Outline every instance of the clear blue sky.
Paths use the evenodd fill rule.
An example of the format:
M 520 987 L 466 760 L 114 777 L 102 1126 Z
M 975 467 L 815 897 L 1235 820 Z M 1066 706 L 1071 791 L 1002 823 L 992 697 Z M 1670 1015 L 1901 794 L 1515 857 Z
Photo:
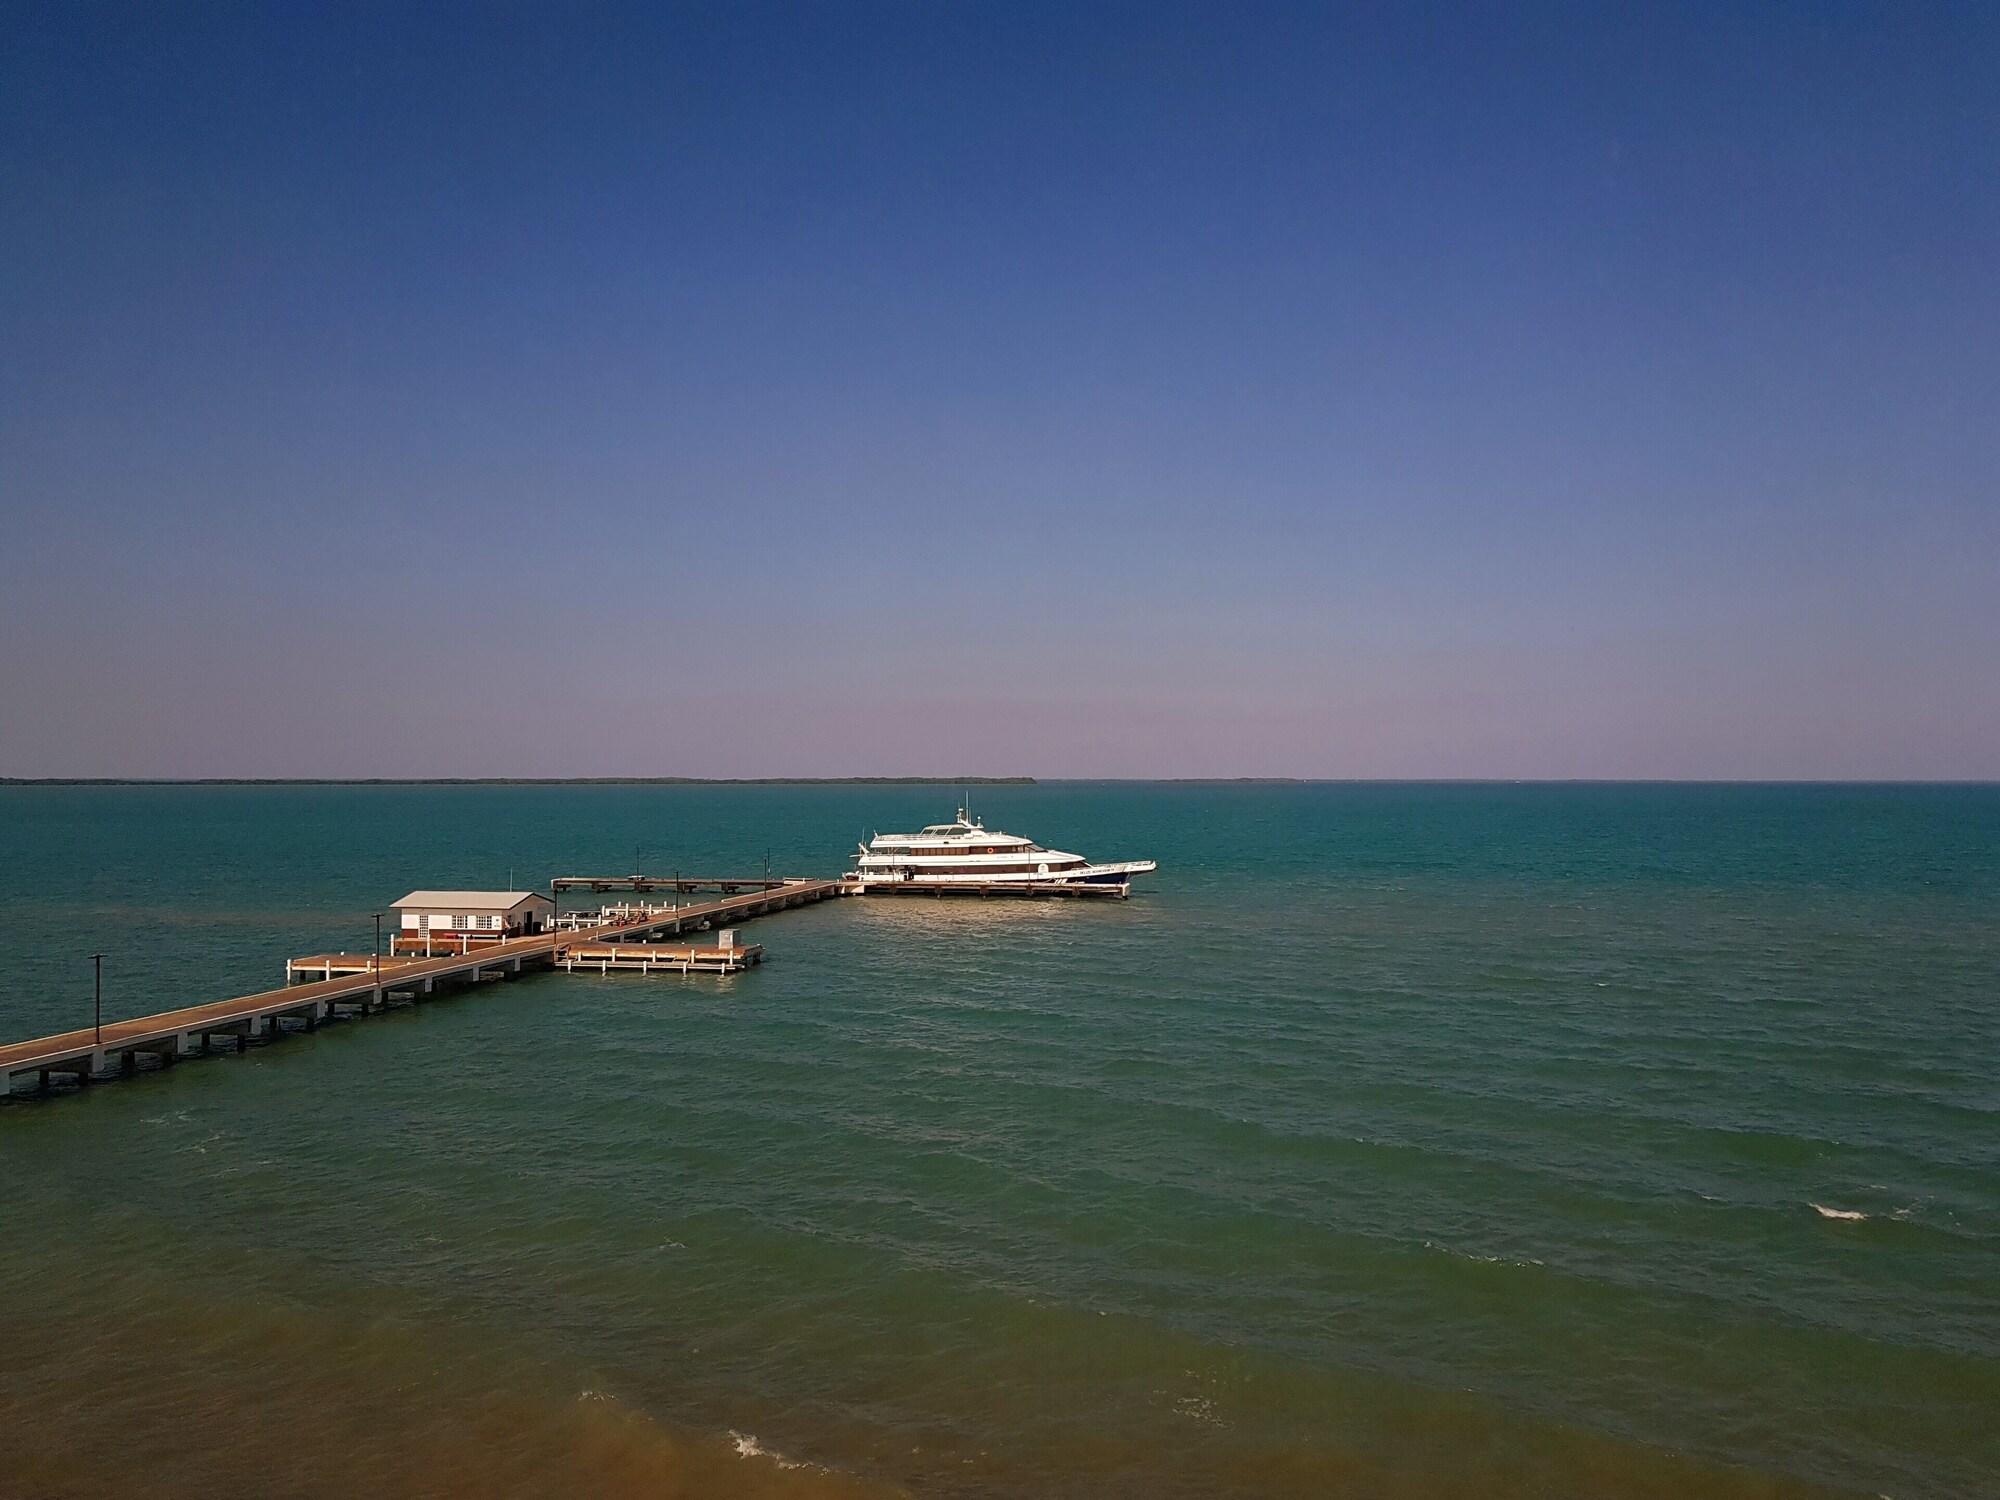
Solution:
M 976 5 L 0 6 L 0 775 L 1033 773 L 1039 775 L 2000 777 L 2000 9 L 1826 4 L 1363 7 Z

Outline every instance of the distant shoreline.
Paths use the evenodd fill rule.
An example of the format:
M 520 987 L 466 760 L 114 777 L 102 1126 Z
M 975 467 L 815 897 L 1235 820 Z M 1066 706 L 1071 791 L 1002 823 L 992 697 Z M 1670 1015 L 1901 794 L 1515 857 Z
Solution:
M 440 787 L 463 786 L 508 787 L 617 786 L 770 787 L 905 786 L 937 787 L 1054 786 L 1074 785 L 1219 787 L 1410 786 L 1459 787 L 1935 787 L 1986 788 L 2000 786 L 2000 778 L 1895 778 L 1397 777 L 1073 777 L 783 776 L 735 778 L 674 776 L 522 777 L 207 777 L 0 777 L 0 788 L 101 787 Z
M 1005 777 L 779 777 L 735 778 L 610 776 L 606 777 L 377 777 L 373 778 L 251 777 L 181 778 L 110 777 L 0 777 L 0 786 L 583 786 L 596 785 L 785 786 L 890 785 L 959 786 L 1034 785 L 1035 779 L 1027 776 Z

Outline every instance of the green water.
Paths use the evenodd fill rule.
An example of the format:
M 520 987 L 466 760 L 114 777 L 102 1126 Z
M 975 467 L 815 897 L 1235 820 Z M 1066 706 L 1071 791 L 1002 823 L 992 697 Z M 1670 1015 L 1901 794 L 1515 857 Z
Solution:
M 2000 1484 L 2000 788 L 1395 786 L 1224 787 L 1058 784 L 974 793 L 989 824 L 1102 858 L 1156 857 L 1163 868 L 1129 903 L 835 902 L 754 923 L 770 961 L 736 979 L 536 976 L 84 1093 L 0 1105 L 0 1494 L 595 1494 L 1984 1496 Z M 271 986 L 289 954 L 369 945 L 368 913 L 409 888 L 536 884 L 557 873 L 651 870 L 837 872 L 858 837 L 947 817 L 950 788 L 0 788 L 0 1039 L 88 1022 L 91 951 L 104 950 L 108 1014 L 126 1015 Z

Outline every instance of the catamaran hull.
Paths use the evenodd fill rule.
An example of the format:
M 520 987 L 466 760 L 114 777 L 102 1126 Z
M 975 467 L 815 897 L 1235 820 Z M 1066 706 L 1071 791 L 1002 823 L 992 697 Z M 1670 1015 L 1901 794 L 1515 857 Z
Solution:
M 974 873 L 930 875 L 915 874 L 903 877 L 848 874 L 842 878 L 859 894 L 943 896 L 947 895 L 1090 896 L 1128 897 L 1132 876 L 1154 872 L 1157 867 L 1154 861 L 1134 861 L 1094 866 L 1042 876 L 989 877 Z
M 887 882 L 870 880 L 849 882 L 857 894 L 872 896 L 939 897 L 965 896 L 982 897 L 1055 898 L 1084 898 L 1091 897 L 1125 899 L 1130 895 L 1129 882 L 1072 881 L 1068 882 L 991 882 L 969 883 L 934 881 Z

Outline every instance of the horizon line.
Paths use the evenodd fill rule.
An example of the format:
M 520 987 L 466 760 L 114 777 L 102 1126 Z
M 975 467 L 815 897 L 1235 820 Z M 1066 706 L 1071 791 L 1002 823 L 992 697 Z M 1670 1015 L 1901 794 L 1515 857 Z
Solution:
M 1441 776 L 1057 776 L 900 776 L 890 775 L 728 777 L 615 775 L 566 777 L 461 776 L 378 776 L 374 777 L 250 776 L 182 777 L 114 776 L 0 777 L 0 787 L 263 786 L 881 786 L 972 787 L 1111 784 L 1116 785 L 1644 785 L 1779 786 L 2000 786 L 2000 777 L 1951 777 L 1513 776 L 1491 775 Z

